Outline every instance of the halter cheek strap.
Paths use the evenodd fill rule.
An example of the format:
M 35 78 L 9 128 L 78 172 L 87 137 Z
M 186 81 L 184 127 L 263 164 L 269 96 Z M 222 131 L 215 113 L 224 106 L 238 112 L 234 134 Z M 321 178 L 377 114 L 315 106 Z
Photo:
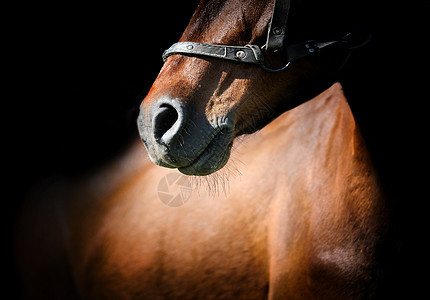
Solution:
M 275 0 L 274 7 L 272 13 L 272 17 L 268 27 L 268 31 L 266 45 L 266 50 L 276 52 L 282 49 L 284 45 L 284 41 L 286 33 L 287 23 L 291 0 Z

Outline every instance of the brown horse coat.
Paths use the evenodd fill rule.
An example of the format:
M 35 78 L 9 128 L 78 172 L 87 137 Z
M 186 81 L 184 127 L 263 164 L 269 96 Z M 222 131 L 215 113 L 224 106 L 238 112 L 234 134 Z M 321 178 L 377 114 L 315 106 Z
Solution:
M 188 201 L 180 207 L 167 207 L 158 196 L 159 181 L 174 171 L 156 166 L 149 161 L 140 143 L 132 147 L 122 159 L 82 182 L 66 185 L 38 204 L 40 214 L 30 207 L 22 219 L 27 222 L 22 231 L 25 236 L 46 237 L 46 241 L 24 239 L 21 243 L 22 266 L 30 298 L 44 295 L 48 298 L 58 294 L 65 299 L 77 295 L 85 299 L 265 299 L 365 299 L 373 294 L 377 277 L 377 247 L 383 229 L 384 203 L 375 173 L 364 144 L 339 84 L 335 84 L 321 95 L 284 114 L 258 132 L 245 138 L 233 150 L 233 157 L 227 165 L 226 178 L 218 179 L 218 184 L 225 184 L 225 190 L 209 191 L 211 180 L 194 188 Z M 32 253 L 24 251 L 31 247 Z

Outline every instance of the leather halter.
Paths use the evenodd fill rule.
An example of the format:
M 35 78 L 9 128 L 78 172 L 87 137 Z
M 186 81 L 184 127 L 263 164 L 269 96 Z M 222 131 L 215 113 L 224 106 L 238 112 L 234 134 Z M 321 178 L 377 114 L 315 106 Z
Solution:
M 351 45 L 351 31 L 340 39 L 324 40 L 311 40 L 304 42 L 291 45 L 286 45 L 284 43 L 291 0 L 275 0 L 271 20 L 269 24 L 266 44 L 261 47 L 254 45 L 236 46 L 220 45 L 192 42 L 179 42 L 174 44 L 163 53 L 162 57 L 165 62 L 169 56 L 177 54 L 192 56 L 200 56 L 213 57 L 243 63 L 257 64 L 266 71 L 273 72 L 281 71 L 287 68 L 291 62 L 300 58 L 319 54 L 321 50 L 330 46 L 338 45 L 342 45 L 349 49 L 354 49 L 367 44 L 371 37 L 370 33 L 365 41 L 357 45 Z M 282 51 L 287 63 L 284 67 L 277 69 L 270 68 L 265 65 L 263 52 L 278 52 Z

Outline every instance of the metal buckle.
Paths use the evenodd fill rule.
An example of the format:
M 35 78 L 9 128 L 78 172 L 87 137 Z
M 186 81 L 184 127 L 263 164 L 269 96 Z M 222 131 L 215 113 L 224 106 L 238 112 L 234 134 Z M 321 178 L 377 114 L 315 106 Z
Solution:
M 280 68 L 276 69 L 275 69 L 268 67 L 264 64 L 264 60 L 262 61 L 261 61 L 260 65 L 263 70 L 270 72 L 277 72 L 285 70 L 290 64 L 292 62 L 290 61 L 284 66 Z M 266 44 L 261 47 L 261 50 L 265 50 L 266 48 Z
M 277 72 L 285 70 L 290 64 L 292 62 L 288 62 L 286 65 L 281 68 L 277 69 L 273 69 L 268 67 L 264 65 L 264 63 L 261 64 L 261 68 L 266 71 L 273 72 Z

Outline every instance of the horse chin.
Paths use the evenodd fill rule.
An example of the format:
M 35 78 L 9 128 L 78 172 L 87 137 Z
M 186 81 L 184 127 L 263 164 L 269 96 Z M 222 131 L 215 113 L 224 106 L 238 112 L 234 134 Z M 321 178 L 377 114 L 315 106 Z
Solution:
M 202 152 L 196 157 L 192 163 L 187 166 L 178 168 L 181 173 L 188 175 L 203 176 L 211 174 L 221 169 L 226 164 L 229 159 L 232 146 L 232 135 L 229 129 L 223 129 L 217 134 L 215 136 Z

